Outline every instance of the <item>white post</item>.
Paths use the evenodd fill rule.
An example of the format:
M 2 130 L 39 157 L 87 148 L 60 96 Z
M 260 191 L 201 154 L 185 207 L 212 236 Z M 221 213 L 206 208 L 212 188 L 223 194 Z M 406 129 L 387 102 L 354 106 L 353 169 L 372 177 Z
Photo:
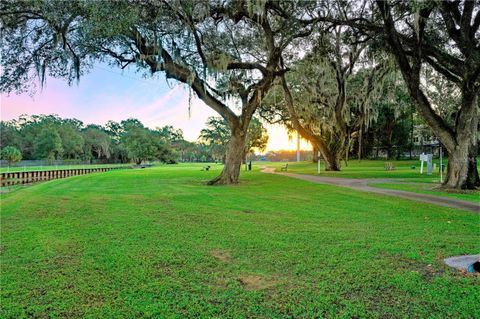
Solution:
M 424 153 L 421 153 L 420 156 L 421 165 L 420 170 L 420 174 L 423 174 L 423 170 L 424 158 Z
M 440 144 L 440 182 L 443 183 L 443 171 L 442 156 L 442 148 Z
M 300 162 L 300 136 L 297 130 L 297 162 Z
M 321 156 L 320 155 L 320 151 L 318 151 L 317 154 L 317 173 L 320 174 L 321 170 L 320 160 Z

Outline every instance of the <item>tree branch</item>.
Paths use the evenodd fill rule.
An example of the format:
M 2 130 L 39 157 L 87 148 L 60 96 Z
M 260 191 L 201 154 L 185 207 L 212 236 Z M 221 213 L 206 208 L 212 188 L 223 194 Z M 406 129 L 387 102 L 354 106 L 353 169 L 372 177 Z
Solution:
M 132 39 L 140 53 L 146 57 L 142 60 L 148 64 L 151 69 L 152 73 L 159 71 L 165 71 L 167 78 L 173 78 L 190 86 L 201 100 L 218 113 L 231 124 L 238 123 L 238 116 L 224 104 L 210 93 L 207 89 L 207 86 L 204 81 L 199 78 L 195 72 L 180 64 L 176 63 L 168 52 L 162 47 L 154 46 L 156 47 L 151 47 L 147 46 L 146 41 L 142 36 L 139 31 L 134 29 L 132 32 Z M 159 63 L 154 57 L 159 52 L 163 60 L 163 63 Z

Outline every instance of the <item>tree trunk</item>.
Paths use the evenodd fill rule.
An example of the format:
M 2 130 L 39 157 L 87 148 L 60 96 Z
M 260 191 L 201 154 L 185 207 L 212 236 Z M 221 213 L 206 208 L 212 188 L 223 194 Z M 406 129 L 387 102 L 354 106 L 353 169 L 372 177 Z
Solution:
M 456 127 L 455 142 L 454 149 L 447 147 L 448 155 L 448 166 L 447 177 L 443 185 L 450 188 L 473 189 L 480 186 L 480 179 L 476 165 L 477 149 L 478 120 L 477 103 L 478 96 L 475 91 L 470 90 L 466 85 L 463 90 L 462 103 L 462 107 L 459 112 L 456 121 Z
M 476 154 L 474 155 L 469 156 L 468 163 L 469 166 L 467 176 L 467 188 L 471 188 L 480 187 L 480 178 L 477 166 L 477 161 Z
M 340 161 L 340 157 L 332 152 L 327 152 L 323 153 L 322 151 L 322 153 L 325 163 L 325 170 L 328 171 L 340 171 L 341 166 Z
M 351 136 L 352 135 L 349 135 L 347 145 L 345 152 L 345 156 L 344 163 L 345 161 L 345 166 L 348 167 L 349 155 L 352 147 L 353 139 Z
M 239 182 L 239 178 L 241 167 L 245 154 L 246 136 L 247 136 L 246 131 L 239 128 L 232 129 L 231 137 L 228 143 L 225 158 L 225 162 L 224 167 L 220 175 L 206 184 L 211 185 L 219 185 L 236 184 Z
M 313 163 L 317 163 L 318 161 L 318 153 L 319 151 L 317 147 L 313 145 L 312 146 L 312 153 L 313 151 L 312 161 Z
M 456 149 L 452 152 L 448 151 L 448 162 L 447 173 L 444 185 L 450 188 L 459 188 L 463 189 L 467 188 L 467 177 L 469 169 L 469 164 L 468 149 L 466 145 L 458 145 Z
M 480 180 L 477 167 L 476 150 L 476 145 L 469 147 L 468 142 L 463 141 L 463 143 L 457 145 L 454 151 L 447 150 L 448 152 L 448 162 L 446 178 L 444 183 L 444 187 L 462 189 L 474 189 L 480 186 Z

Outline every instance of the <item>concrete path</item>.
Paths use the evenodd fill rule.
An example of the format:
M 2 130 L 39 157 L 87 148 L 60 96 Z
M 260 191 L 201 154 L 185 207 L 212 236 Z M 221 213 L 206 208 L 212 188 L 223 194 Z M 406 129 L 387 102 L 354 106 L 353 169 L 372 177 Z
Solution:
M 322 176 L 290 173 L 276 172 L 274 168 L 265 167 L 262 172 L 267 173 L 272 173 L 299 179 L 316 183 L 321 183 L 334 185 L 378 194 L 387 195 L 424 202 L 437 205 L 450 207 L 469 211 L 480 214 L 480 203 L 476 203 L 447 197 L 443 197 L 405 191 L 388 189 L 375 188 L 367 185 L 373 183 L 396 183 L 395 179 L 364 179 L 342 178 Z

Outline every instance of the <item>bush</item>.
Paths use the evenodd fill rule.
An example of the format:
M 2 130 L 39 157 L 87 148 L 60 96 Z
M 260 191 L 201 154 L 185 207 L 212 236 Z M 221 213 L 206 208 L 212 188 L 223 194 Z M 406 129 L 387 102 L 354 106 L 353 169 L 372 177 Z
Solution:
M 8 161 L 9 166 L 13 163 L 20 161 L 22 159 L 22 155 L 20 151 L 20 150 L 13 146 L 7 146 L 2 149 L 1 154 L 0 154 L 2 159 Z

